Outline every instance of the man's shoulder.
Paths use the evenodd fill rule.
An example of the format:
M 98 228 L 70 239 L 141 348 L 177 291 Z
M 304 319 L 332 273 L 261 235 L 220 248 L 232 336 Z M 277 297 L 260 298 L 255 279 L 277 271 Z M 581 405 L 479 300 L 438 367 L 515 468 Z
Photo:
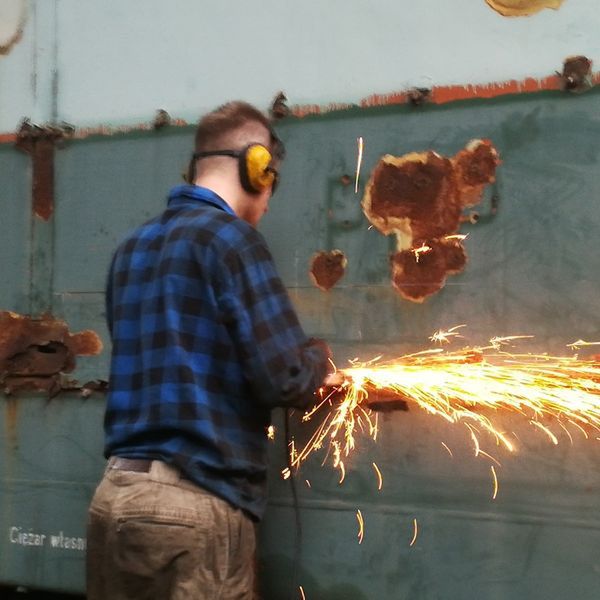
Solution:
M 204 244 L 212 243 L 225 247 L 241 251 L 256 246 L 266 245 L 264 238 L 256 229 L 238 217 L 217 208 L 209 206 L 203 206 L 188 212 L 177 224 L 176 229 L 181 227 L 181 232 L 191 236 L 197 242 Z

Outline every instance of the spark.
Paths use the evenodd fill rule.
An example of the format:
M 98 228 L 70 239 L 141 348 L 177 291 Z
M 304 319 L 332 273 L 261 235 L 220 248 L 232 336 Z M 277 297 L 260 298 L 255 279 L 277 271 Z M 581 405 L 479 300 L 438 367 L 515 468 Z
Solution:
M 300 584 L 299 589 L 301 595 L 301 599 L 303 600 L 306 600 L 306 597 L 302 586 Z
M 569 422 L 576 427 L 581 430 L 582 433 L 586 439 L 589 439 L 589 437 L 586 431 L 578 424 L 571 419 L 569 419 Z
M 467 423 L 465 423 L 465 426 L 469 429 L 471 438 L 473 442 L 474 446 L 475 458 L 479 455 L 480 451 L 480 447 L 478 439 L 476 435 L 475 436 L 475 431 L 473 427 Z
M 372 463 L 372 464 L 377 475 L 378 481 L 378 490 L 382 489 L 383 480 L 382 475 L 380 470 L 375 462 Z
M 431 247 L 426 245 L 427 244 L 422 244 L 420 247 L 412 249 L 412 251 L 415 257 L 415 261 L 418 263 L 419 262 L 420 254 L 424 254 L 431 251 L 432 249 Z
M 451 234 L 453 235 L 448 235 L 443 238 L 446 240 L 456 240 L 463 241 L 467 238 L 469 234 Z
M 429 338 L 432 342 L 449 343 L 449 338 L 454 337 L 464 337 L 455 330 L 466 326 L 466 324 L 462 324 L 453 327 L 445 331 L 440 329 L 433 334 Z
M 291 477 L 291 472 L 289 468 L 285 467 L 281 472 L 282 477 L 285 481 L 286 480 Z
M 531 420 L 530 423 L 535 426 L 539 428 L 546 433 L 554 445 L 558 445 L 558 440 L 555 435 L 551 432 L 549 428 L 534 420 Z
M 442 441 L 441 444 L 448 452 L 449 453 L 452 458 L 453 456 L 453 454 L 449 447 Z
M 573 438 L 571 434 L 567 428 L 559 421 L 558 422 L 559 426 L 564 430 L 569 438 L 571 445 L 573 445 Z
M 550 427 L 556 424 L 565 430 L 564 423 L 570 423 L 585 434 L 600 432 L 600 362 L 569 357 L 527 353 L 509 353 L 505 347 L 506 342 L 531 336 L 511 336 L 492 339 L 502 346 L 468 347 L 455 351 L 433 348 L 404 355 L 392 361 L 385 361 L 380 357 L 364 362 L 354 359 L 349 367 L 337 370 L 342 382 L 326 394 L 316 395 L 316 405 L 304 414 L 303 422 L 315 420 L 316 424 L 303 447 L 297 447 L 291 465 L 296 470 L 312 453 L 322 449 L 326 451 L 323 463 L 332 458 L 333 466 L 341 471 L 340 483 L 344 478 L 348 458 L 356 448 L 358 434 L 376 439 L 378 427 L 377 414 L 369 409 L 369 394 L 376 392 L 380 396 L 398 398 L 451 425 L 461 425 L 471 442 L 476 456 L 489 458 L 499 467 L 500 462 L 481 448 L 489 437 L 503 452 L 516 453 L 515 441 L 523 436 L 505 432 L 499 421 L 501 414 L 514 413 L 530 426 L 530 435 L 543 434 L 554 446 L 560 442 Z M 436 342 L 449 341 L 464 324 L 445 331 L 438 331 L 429 339 Z M 452 457 L 451 449 L 442 443 Z
M 305 482 L 308 488 L 311 488 L 311 484 L 309 480 L 307 479 L 305 479 Z
M 274 440 L 275 436 L 275 429 L 273 425 L 269 425 L 267 431 L 267 436 L 269 440 Z
M 356 515 L 359 527 L 357 536 L 359 541 L 359 544 L 362 544 L 363 539 L 364 535 L 364 520 L 361 512 L 358 508 Z
M 338 483 L 340 486 L 343 482 L 345 478 L 346 473 L 345 472 L 345 467 L 343 461 L 339 461 L 339 466 L 341 473 L 340 479 L 339 479 Z
M 357 141 L 357 145 L 358 151 L 356 172 L 355 179 L 355 189 L 354 191 L 356 195 L 358 193 L 359 177 L 362 163 L 364 146 L 363 138 L 358 136 Z
M 494 337 L 489 340 L 490 344 L 494 349 L 498 350 L 503 345 L 509 344 L 508 342 L 519 339 L 534 338 L 530 335 L 521 335 L 519 336 L 511 336 L 497 337 L 499 336 Z
M 417 520 L 415 517 L 413 520 L 413 537 L 409 545 L 411 547 L 413 546 L 416 541 L 418 534 L 418 525 Z
M 580 339 L 575 342 L 568 344 L 566 346 L 574 349 L 578 349 L 582 347 L 589 346 L 593 346 L 600 345 L 600 342 L 587 342 L 581 339 Z
M 495 458 L 486 452 L 480 449 L 478 453 L 488 458 L 494 462 L 499 466 L 501 466 L 501 463 Z
M 494 489 L 492 497 L 493 500 L 495 500 L 497 496 L 498 488 L 498 481 L 496 473 L 493 465 L 490 467 L 493 478 L 494 485 Z

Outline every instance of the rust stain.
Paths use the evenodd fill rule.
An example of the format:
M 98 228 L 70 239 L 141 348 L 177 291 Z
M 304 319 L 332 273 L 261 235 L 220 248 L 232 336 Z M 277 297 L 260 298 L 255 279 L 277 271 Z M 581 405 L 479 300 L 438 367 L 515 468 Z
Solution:
M 510 17 L 525 16 L 529 16 L 545 9 L 549 9 L 558 10 L 565 0 L 486 0 L 486 3 L 493 9 L 501 15 Z
M 333 250 L 328 252 L 323 251 L 316 254 L 312 257 L 309 274 L 314 284 L 320 289 L 324 291 L 329 291 L 344 275 L 347 264 L 347 260 L 343 252 L 339 250 Z
M 76 355 L 96 355 L 102 351 L 102 342 L 94 331 L 88 330 L 71 334 L 66 323 L 49 315 L 35 318 L 7 311 L 0 311 L 0 380 L 6 394 L 10 394 L 18 390 L 29 389 L 45 391 L 52 396 L 62 389 L 61 378 L 62 374 L 72 372 L 76 364 Z
M 28 119 L 24 119 L 18 131 L 15 143 L 17 148 L 29 154 L 32 159 L 32 207 L 34 214 L 45 220 L 49 220 L 54 210 L 54 163 L 55 149 L 57 142 L 72 135 L 74 128 L 65 124 L 61 126 L 47 125 L 42 126 L 34 124 Z
M 494 181 L 496 168 L 500 161 L 497 152 L 489 140 L 474 140 L 450 159 L 432 151 L 408 154 L 400 157 L 385 154 L 376 165 L 367 184 L 362 202 L 364 213 L 375 228 L 385 235 L 397 235 L 397 251 L 391 256 L 392 284 L 403 298 L 419 303 L 443 287 L 447 276 L 461 272 L 467 261 L 461 236 L 457 235 L 460 225 L 464 220 L 462 211 L 479 203 L 485 186 Z
M 555 74 L 541 79 L 530 78 L 485 84 L 469 85 L 438 86 L 428 90 L 427 103 L 444 104 L 456 101 L 478 99 L 490 99 L 506 95 L 527 94 L 564 89 L 562 75 Z M 333 103 L 326 105 L 297 105 L 290 108 L 290 115 L 297 118 L 359 108 L 364 108 L 413 103 L 414 90 L 406 90 L 370 95 L 360 100 L 358 104 L 348 103 Z M 103 125 L 79 128 L 72 135 L 73 139 L 85 139 L 92 136 L 108 137 L 138 132 L 153 131 L 155 128 L 153 123 L 141 123 L 125 126 L 116 126 Z M 10 132 L 0 133 L 0 144 L 15 143 L 18 138 L 17 134 Z M 183 127 L 191 125 L 185 120 L 173 118 L 168 127 Z M 600 85 L 600 72 L 591 74 L 591 88 Z
M 156 130 L 155 121 L 151 123 L 140 123 L 127 126 L 114 126 L 103 125 L 92 127 L 78 128 L 73 135 L 74 139 L 84 139 L 93 136 L 111 136 L 127 134 L 134 132 L 152 131 Z M 168 127 L 182 127 L 190 125 L 187 121 L 182 119 L 170 117 Z
M 18 414 L 18 406 L 16 398 L 9 397 L 4 400 L 5 404 L 5 430 L 9 449 L 15 448 L 17 445 L 17 436 Z
M 17 134 L 13 133 L 2 133 L 4 134 L 0 134 L 0 144 L 15 143 L 17 138 Z

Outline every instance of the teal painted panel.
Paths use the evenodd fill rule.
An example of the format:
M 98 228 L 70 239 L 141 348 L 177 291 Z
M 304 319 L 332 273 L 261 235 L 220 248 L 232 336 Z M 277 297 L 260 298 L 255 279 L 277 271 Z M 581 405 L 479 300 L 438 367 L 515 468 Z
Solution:
M 28 166 L 29 158 L 11 145 L 0 145 L 0 271 L 2 275 L 2 283 L 0 287 L 0 310 L 27 311 L 29 306 L 28 294 L 29 286 L 30 230 L 31 226 L 30 181 Z
M 85 399 L 72 395 L 63 395 L 53 400 L 33 397 L 1 400 L 0 425 L 0 446 L 2 454 L 0 465 L 0 581 L 7 584 L 16 584 L 37 588 L 75 592 L 84 590 L 85 529 L 87 505 L 102 472 L 103 460 L 100 451 L 102 444 L 101 422 L 104 403 L 97 397 Z
M 599 339 L 600 254 L 594 249 L 600 225 L 600 194 L 598 90 L 579 97 L 551 94 L 414 109 L 399 107 L 346 112 L 280 123 L 278 128 L 288 147 L 281 188 L 261 226 L 308 333 L 331 340 L 340 366 L 350 357 L 393 356 L 425 348 L 428 336 L 436 329 L 467 322 L 470 343 L 482 343 L 494 335 L 535 334 L 535 340 L 522 343 L 523 348 L 566 353 L 565 344 L 580 339 Z M 600 494 L 598 441 L 576 435 L 573 447 L 564 434 L 558 446 L 549 445 L 541 433 L 528 439 L 521 423 L 507 418 L 506 427 L 522 433 L 523 446 L 516 456 L 503 455 L 489 439 L 484 449 L 501 461 L 499 498 L 491 500 L 492 482 L 488 464 L 473 457 L 466 432 L 413 410 L 381 419 L 379 443 L 365 443 L 348 463 L 348 478 L 338 486 L 338 474 L 316 457 L 304 466 L 298 480 L 304 533 L 302 562 L 297 567 L 308 598 L 407 598 L 411 600 L 525 598 L 595 598 L 599 574 L 595 561 Z M 81 381 L 107 377 L 109 343 L 104 323 L 103 290 L 110 255 L 125 232 L 158 211 L 187 161 L 193 135 L 191 129 L 175 130 L 70 142 L 57 153 L 57 187 L 52 256 L 52 310 L 75 330 L 91 328 L 108 344 L 102 356 L 81 359 L 75 377 Z M 393 242 L 370 228 L 360 209 L 360 196 L 338 182 L 342 174 L 354 174 L 357 135 L 365 138 L 364 183 L 380 155 L 432 149 L 451 156 L 474 137 L 490 137 L 504 160 L 498 172 L 499 212 L 493 219 L 489 213 L 489 190 L 481 207 L 482 220 L 464 228 L 469 262 L 463 274 L 451 277 L 443 290 L 419 306 L 401 299 L 389 285 L 388 259 Z M 1 555 L 0 580 L 57 589 L 82 590 L 83 554 L 41 552 L 10 542 L 10 527 L 53 529 L 81 537 L 87 503 L 102 468 L 101 403 L 62 394 L 48 403 L 39 399 L 18 399 L 18 421 L 5 404 L 2 440 L 10 458 L 0 468 Z M 281 438 L 274 446 L 270 508 L 262 530 L 260 552 L 266 600 L 280 600 L 291 584 L 294 515 L 288 483 L 279 479 L 284 453 Z M 329 293 L 320 292 L 309 282 L 308 265 L 314 251 L 335 248 L 345 251 L 349 261 L 346 277 Z M 365 518 L 365 540 L 357 544 L 356 512 L 360 508 Z M 61 469 L 72 467 L 74 446 L 86 450 L 68 478 Z M 374 460 L 384 473 L 384 488 L 378 493 L 372 464 Z M 416 544 L 410 548 L 413 518 L 421 525 Z M 441 445 L 442 440 L 454 451 L 453 459 Z M 2 185 L 12 175 L 0 171 Z M 294 427 L 297 439 L 308 431 Z M 13 227 L 2 220 L 3 233 Z
M 499 211 L 493 219 L 490 214 L 489 191 L 478 209 L 483 217 L 477 225 L 463 225 L 469 262 L 461 275 L 449 277 L 445 289 L 419 307 L 399 300 L 396 316 L 387 320 L 385 340 L 404 341 L 414 328 L 420 329 L 420 341 L 440 326 L 468 323 L 477 342 L 498 334 L 535 333 L 546 350 L 564 351 L 564 343 L 597 334 L 599 322 L 596 308 L 600 254 L 592 248 L 600 226 L 599 191 L 598 94 L 581 97 L 516 98 L 503 101 L 474 103 L 412 111 L 383 110 L 286 123 L 280 130 L 291 151 L 283 169 L 284 188 L 280 205 L 275 198 L 263 225 L 284 279 L 298 297 L 306 298 L 317 315 L 338 315 L 333 342 L 359 342 L 370 334 L 368 325 L 359 336 L 355 319 L 346 319 L 343 306 L 353 315 L 365 314 L 365 297 L 386 298 L 385 307 L 395 303 L 389 282 L 388 257 L 392 243 L 370 227 L 360 210 L 360 196 L 338 182 L 342 174 L 353 174 L 356 162 L 356 136 L 364 136 L 365 152 L 362 175 L 363 183 L 380 156 L 432 149 L 451 156 L 472 138 L 487 137 L 497 146 L 502 160 L 495 189 L 500 197 Z M 330 295 L 314 292 L 308 277 L 308 262 L 315 251 L 337 248 L 345 252 L 349 261 L 346 275 Z M 349 341 L 343 326 L 357 334 Z M 407 321 L 415 323 L 408 331 Z
M 97 138 L 70 143 L 57 154 L 57 172 L 55 217 L 54 292 L 98 292 L 103 290 L 110 258 L 116 246 L 127 232 L 159 212 L 166 203 L 166 195 L 170 187 L 183 182 L 181 175 L 186 168 L 193 144 L 193 133 L 187 129 L 175 129 L 173 133 L 154 132 L 141 136 L 116 136 L 112 138 Z
M 357 600 L 374 598 L 440 600 L 536 598 L 559 600 L 566 598 L 595 599 L 600 581 L 596 550 L 600 526 L 600 450 L 597 439 L 587 440 L 575 434 L 573 446 L 565 433 L 554 447 L 542 433 L 532 433 L 527 421 L 506 414 L 499 422 L 501 431 L 514 431 L 522 445 L 514 456 L 497 448 L 494 438 L 481 437 L 482 449 L 495 456 L 499 485 L 496 500 L 489 459 L 475 458 L 467 427 L 450 425 L 413 407 L 410 411 L 382 418 L 377 444 L 359 434 L 357 449 L 346 461 L 346 476 L 341 485 L 339 471 L 334 471 L 321 451 L 304 464 L 296 479 L 302 532 L 301 557 L 297 562 L 295 553 L 296 527 L 289 480 L 284 482 L 278 473 L 285 465 L 281 440 L 272 447 L 271 500 L 261 532 L 261 572 L 265 599 L 289 597 L 296 568 L 296 586 L 302 585 L 307 598 Z M 358 544 L 358 509 L 364 518 L 364 542 Z M 306 439 L 306 427 L 292 430 L 297 444 Z M 374 461 L 384 477 L 379 491 Z M 414 518 L 417 522 L 417 536 L 413 547 Z M 283 423 L 277 419 L 276 430 L 283 432 Z M 451 449 L 452 457 L 442 445 L 442 440 Z

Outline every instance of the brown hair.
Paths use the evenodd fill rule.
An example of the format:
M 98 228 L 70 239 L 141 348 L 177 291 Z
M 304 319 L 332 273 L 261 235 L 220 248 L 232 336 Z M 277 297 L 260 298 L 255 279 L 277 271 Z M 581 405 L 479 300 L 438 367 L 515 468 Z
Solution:
M 227 146 L 231 137 L 234 133 L 250 123 L 256 123 L 265 127 L 270 135 L 271 153 L 279 159 L 284 157 L 284 146 L 272 128 L 270 120 L 259 110 L 247 102 L 239 101 L 231 101 L 204 115 L 200 120 L 197 127 L 195 137 L 195 153 L 214 150 L 227 149 L 223 145 Z M 193 183 L 195 176 L 195 165 L 196 161 L 193 157 L 189 166 L 187 178 L 188 183 Z

